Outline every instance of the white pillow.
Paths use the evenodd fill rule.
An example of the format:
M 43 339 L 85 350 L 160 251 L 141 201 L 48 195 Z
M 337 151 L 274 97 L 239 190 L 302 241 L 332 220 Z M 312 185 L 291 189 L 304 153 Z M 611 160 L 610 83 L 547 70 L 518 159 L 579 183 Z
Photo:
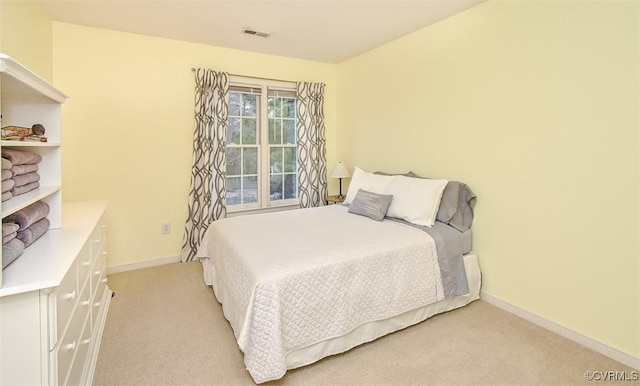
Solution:
M 373 193 L 382 194 L 384 193 L 385 189 L 389 184 L 393 178 L 393 176 L 376 175 L 376 174 L 366 172 L 356 166 L 349 185 L 347 194 L 344 201 L 345 204 L 350 204 L 355 197 L 359 189 L 362 189 Z
M 449 180 L 442 179 L 428 179 L 414 178 L 396 175 L 385 189 L 384 194 L 393 195 L 393 199 L 387 211 L 387 216 L 394 217 L 419 225 L 431 227 L 435 222 L 442 194 Z

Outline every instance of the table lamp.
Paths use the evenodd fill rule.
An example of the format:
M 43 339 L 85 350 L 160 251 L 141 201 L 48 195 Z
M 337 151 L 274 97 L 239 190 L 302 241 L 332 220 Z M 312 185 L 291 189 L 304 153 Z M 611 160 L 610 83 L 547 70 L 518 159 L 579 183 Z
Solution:
M 342 193 L 342 178 L 346 178 L 350 177 L 350 174 L 347 168 L 342 162 L 338 162 L 334 168 L 331 174 L 332 179 L 333 178 L 339 178 L 340 190 L 339 197 L 344 197 Z

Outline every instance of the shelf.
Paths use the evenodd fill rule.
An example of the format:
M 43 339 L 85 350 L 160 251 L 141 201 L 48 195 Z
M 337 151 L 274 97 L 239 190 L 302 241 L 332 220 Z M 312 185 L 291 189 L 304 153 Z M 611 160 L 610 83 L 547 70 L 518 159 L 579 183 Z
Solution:
M 34 73 L 23 66 L 5 54 L 0 53 L 0 68 L 2 91 L 3 97 L 34 97 L 48 100 L 54 103 L 61 104 L 65 102 L 67 96 Z
M 6 201 L 2 202 L 2 218 L 3 218 L 11 214 L 51 195 L 61 190 L 61 186 L 41 186 L 41 187 L 20 195 L 12 197 L 12 198 Z
M 47 142 L 25 141 L 18 141 L 2 140 L 0 143 L 0 147 L 60 147 L 62 143 L 58 142 Z
M 0 140 L 0 148 L 13 148 L 38 154 L 42 157 L 38 163 L 39 187 L 29 192 L 15 196 L 8 200 L 0 203 L 2 219 L 38 201 L 44 201 L 49 207 L 48 219 L 50 223 L 49 232 L 58 231 L 63 222 L 62 218 L 61 127 L 62 105 L 68 97 L 52 85 L 7 55 L 0 52 L 0 107 L 1 119 L 0 126 L 4 127 L 8 126 L 31 127 L 37 123 L 44 126 L 47 142 L 33 141 Z M 39 260 L 44 260 L 66 248 L 59 244 L 60 236 L 50 241 L 51 236 L 46 236 L 38 247 L 31 246 L 27 257 L 13 268 L 0 272 L 0 288 L 4 286 L 5 281 L 12 282 L 34 278 L 28 271 L 41 269 Z M 63 263 L 63 270 L 69 269 Z

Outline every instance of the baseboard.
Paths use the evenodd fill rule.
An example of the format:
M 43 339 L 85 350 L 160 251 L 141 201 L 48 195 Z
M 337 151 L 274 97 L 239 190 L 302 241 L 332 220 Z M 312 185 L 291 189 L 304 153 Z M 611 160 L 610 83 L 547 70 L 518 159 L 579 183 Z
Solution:
M 107 268 L 107 273 L 110 274 L 134 270 L 145 268 L 173 263 L 180 261 L 180 256 L 172 256 L 150 260 L 139 262 L 127 264 L 119 265 Z
M 640 359 L 588 337 L 529 312 L 508 303 L 500 299 L 481 291 L 480 298 L 485 301 L 506 311 L 562 336 L 586 347 L 623 364 L 640 371 Z

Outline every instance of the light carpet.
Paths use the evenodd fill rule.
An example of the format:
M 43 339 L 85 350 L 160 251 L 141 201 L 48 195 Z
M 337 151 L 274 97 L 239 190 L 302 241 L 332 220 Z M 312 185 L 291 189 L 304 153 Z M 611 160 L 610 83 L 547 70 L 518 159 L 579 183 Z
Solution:
M 275 385 L 503 385 L 638 384 L 638 381 L 587 381 L 584 374 L 589 371 L 617 371 L 632 375 L 634 370 L 593 351 L 480 300 L 460 309 L 433 317 L 424 322 L 308 366 L 290 371 L 280 380 L 269 383 Z M 94 385 L 254 385 L 253 381 L 244 366 L 242 353 L 211 289 L 204 284 L 201 263 L 194 262 L 170 264 L 109 275 L 109 285 L 116 294 L 112 300 L 103 336 L 94 379 Z

